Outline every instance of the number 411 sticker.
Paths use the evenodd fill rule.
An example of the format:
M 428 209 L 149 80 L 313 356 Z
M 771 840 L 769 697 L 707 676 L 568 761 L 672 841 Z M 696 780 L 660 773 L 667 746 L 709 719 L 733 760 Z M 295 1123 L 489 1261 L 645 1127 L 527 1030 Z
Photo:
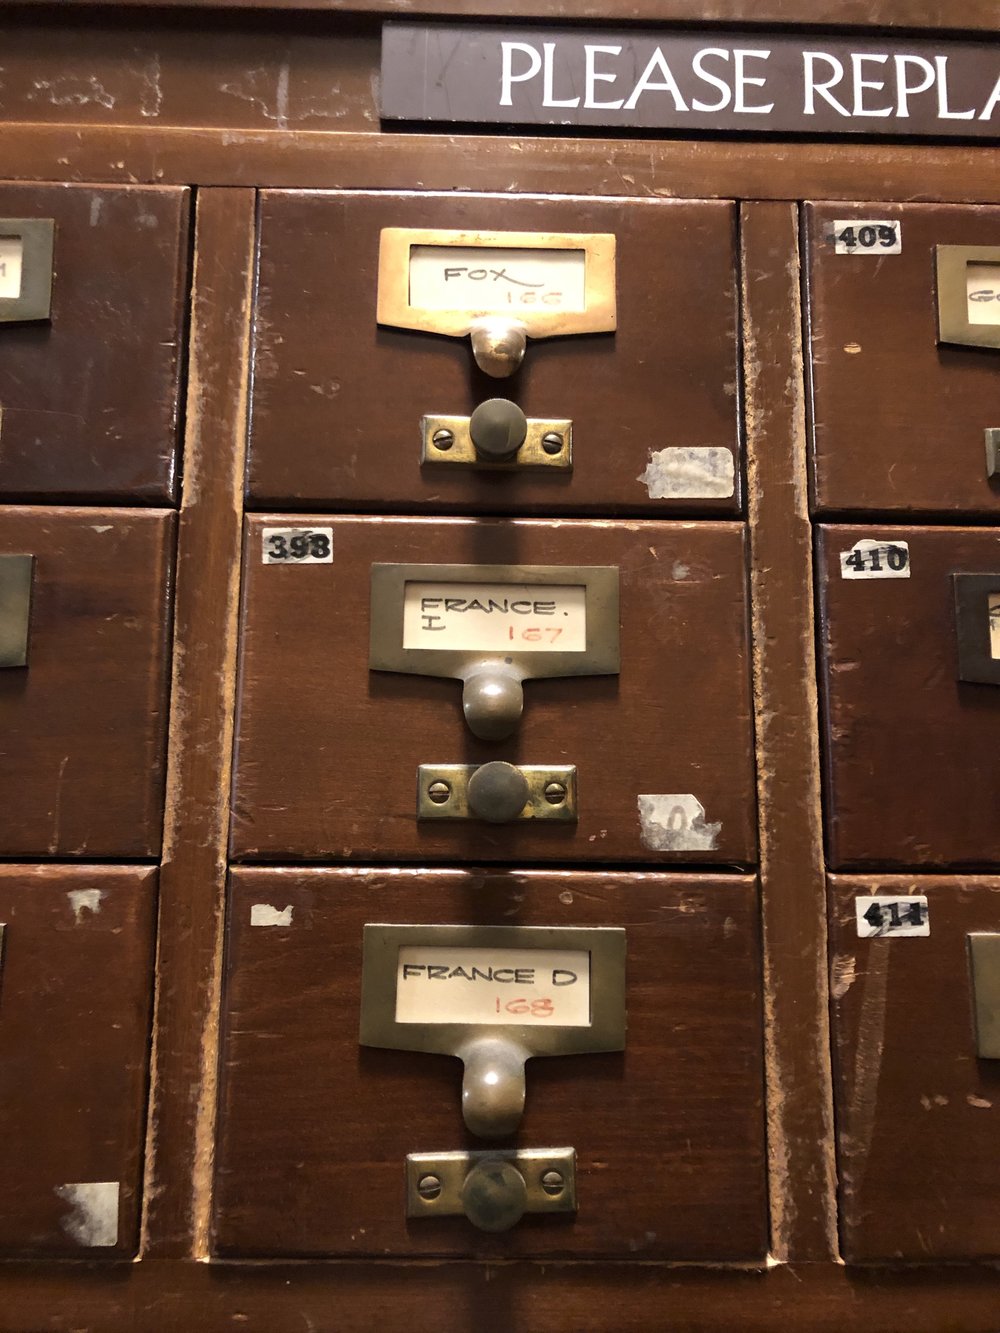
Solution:
M 892 897 L 888 896 L 859 896 L 855 900 L 857 931 L 860 938 L 898 936 L 930 936 L 928 901 L 925 896 Z

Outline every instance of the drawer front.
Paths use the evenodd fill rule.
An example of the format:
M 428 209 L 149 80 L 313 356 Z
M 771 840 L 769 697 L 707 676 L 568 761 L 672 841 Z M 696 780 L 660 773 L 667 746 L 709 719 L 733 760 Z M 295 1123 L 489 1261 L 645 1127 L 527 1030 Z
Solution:
M 557 511 L 562 510 L 739 513 L 741 483 L 738 450 L 735 226 L 731 203 L 449 194 L 337 193 L 264 191 L 261 204 L 260 273 L 255 319 L 249 486 L 252 503 L 276 507 L 289 503 L 412 510 Z M 530 338 L 520 371 L 497 379 L 477 368 L 468 338 L 378 323 L 379 263 L 381 232 L 392 229 L 614 237 L 617 330 Z M 458 450 L 431 449 L 429 461 L 421 465 L 421 421 L 427 414 L 468 418 L 479 404 L 496 396 L 512 401 L 528 419 L 572 421 L 572 469 L 516 466 L 506 470 L 456 465 Z M 488 283 L 505 265 L 497 258 L 480 271 Z
M 955 575 L 993 576 L 1000 601 L 1000 532 L 984 528 L 854 527 L 826 526 L 819 529 L 817 575 L 819 583 L 828 849 L 832 867 L 980 865 L 1000 861 L 1000 830 L 995 817 L 995 762 L 1000 739 L 1000 687 L 967 679 L 969 656 L 960 644 L 960 625 L 969 619 L 982 640 L 980 658 L 988 662 L 989 596 L 987 588 L 955 581 Z M 956 610 L 956 587 L 967 610 Z
M 1000 880 L 993 878 L 831 877 L 831 940 L 836 1102 L 841 1188 L 841 1221 L 844 1253 L 847 1260 L 945 1260 L 996 1257 L 1000 1250 L 1000 1220 L 995 1204 L 1000 1190 L 1000 1167 L 995 1150 L 1000 1112 L 1000 1070 L 996 1059 L 978 1059 L 968 948 L 969 933 L 1000 931 Z M 859 938 L 857 898 L 864 914 L 872 897 L 889 933 Z M 893 934 L 891 904 L 897 903 L 895 917 L 907 926 L 913 896 L 926 901 L 918 910 L 927 934 Z
M 515 523 L 271 516 L 252 517 L 247 523 L 237 755 L 232 846 L 238 859 L 507 860 L 629 860 L 752 864 L 755 853 L 755 814 L 743 530 L 738 524 Z M 371 570 L 379 562 L 547 566 L 572 585 L 581 566 L 619 571 L 621 671 L 524 681 L 521 723 L 505 740 L 482 740 L 464 723 L 462 681 L 369 669 Z M 419 766 L 492 763 L 576 768 L 578 819 L 523 819 L 502 823 L 416 816 Z M 290 523 L 321 533 L 329 563 L 267 562 L 272 531 L 287 532 Z M 390 625 L 399 640 L 400 615 Z
M 189 191 L 177 188 L 11 185 L 0 185 L 0 219 L 53 221 L 51 310 L 47 319 L 8 323 L 0 319 L 0 498 L 171 503 L 176 492 L 180 376 L 186 304 Z M 21 285 L 27 290 L 31 266 L 26 253 Z
M 9 556 L 33 556 L 24 664 L 0 669 L 0 788 L 4 792 L 0 829 L 0 855 L 10 857 L 154 857 L 160 847 L 166 736 L 174 517 L 164 511 L 0 508 L 0 577 Z M 4 624 L 16 630 L 24 603 L 3 604 Z
M 805 209 L 812 407 L 812 443 L 815 499 L 818 512 L 844 511 L 997 516 L 1000 512 L 1000 483 L 986 471 L 984 431 L 1000 426 L 995 398 L 1000 351 L 939 339 L 938 313 L 952 280 L 937 273 L 938 246 L 997 247 L 1000 230 L 1000 209 L 969 206 L 823 203 Z M 957 294 L 964 313 L 1000 321 L 1000 302 L 983 300 L 997 269 L 970 289 L 979 295 L 967 306 L 965 287 Z M 882 240 L 866 231 L 861 245 L 861 229 L 867 219 L 897 227 L 901 252 L 888 254 Z M 844 248 L 846 231 L 855 242 L 849 253 L 836 253 Z M 979 336 L 968 329 L 957 337 Z
M 150 869 L 103 866 L 51 867 L 8 865 L 0 867 L 0 923 L 4 924 L 0 969 L 0 1175 L 5 1183 L 0 1199 L 0 1253 L 7 1257 L 123 1258 L 135 1253 L 138 1238 L 153 971 L 156 873 Z
M 236 1256 L 406 1255 L 759 1259 L 766 1249 L 759 946 L 754 882 L 750 878 L 533 872 L 239 869 L 232 874 L 225 990 L 220 1136 L 217 1158 L 215 1236 L 218 1251 Z M 513 1140 L 474 1139 L 463 1126 L 460 1062 L 447 1056 L 358 1046 L 363 930 L 368 922 L 624 928 L 627 1029 L 624 1051 L 528 1059 L 525 1114 Z M 576 1215 L 525 1217 L 501 1236 L 476 1230 L 464 1216 L 406 1220 L 403 1182 L 407 1153 L 494 1148 L 572 1147 L 576 1153 Z

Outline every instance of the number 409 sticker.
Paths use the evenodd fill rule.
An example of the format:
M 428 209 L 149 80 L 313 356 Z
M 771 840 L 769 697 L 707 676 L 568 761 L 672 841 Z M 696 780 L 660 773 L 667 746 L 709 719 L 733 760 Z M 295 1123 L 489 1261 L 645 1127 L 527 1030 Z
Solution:
M 838 220 L 833 223 L 833 232 L 836 254 L 864 254 L 881 256 L 901 253 L 901 223 L 894 220 Z
M 266 564 L 288 564 L 333 563 L 333 528 L 288 528 L 266 527 L 262 531 L 262 562 Z

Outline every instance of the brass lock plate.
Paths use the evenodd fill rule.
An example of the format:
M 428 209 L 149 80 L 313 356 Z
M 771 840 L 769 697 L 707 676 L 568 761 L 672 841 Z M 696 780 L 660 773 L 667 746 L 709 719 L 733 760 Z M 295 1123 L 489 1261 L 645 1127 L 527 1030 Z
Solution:
M 1000 1059 L 1000 933 L 971 933 L 967 936 L 972 986 L 977 1055 L 982 1059 Z
M 571 1148 L 544 1148 L 540 1149 L 463 1151 L 408 1154 L 406 1161 L 406 1209 L 408 1218 L 429 1218 L 464 1214 L 462 1190 L 470 1171 L 479 1163 L 485 1161 L 503 1161 L 511 1163 L 523 1177 L 527 1194 L 524 1212 L 535 1214 L 563 1214 L 576 1212 L 575 1150 Z
M 32 555 L 2 554 L 0 558 L 0 668 L 12 668 L 25 666 L 27 661 L 33 567 L 34 559 Z
M 481 817 L 470 807 L 468 794 L 469 780 L 485 765 L 469 764 L 435 765 L 428 764 L 419 766 L 417 790 L 417 819 L 475 820 Z M 515 821 L 542 820 L 565 823 L 578 821 L 576 766 L 518 765 L 518 770 L 526 781 L 528 794 L 523 808 Z
M 55 222 L 51 219 L 0 218 L 0 323 L 47 321 L 50 315 Z
M 572 421 L 565 419 L 527 419 L 527 431 L 524 441 L 510 461 L 494 461 L 485 459 L 478 454 L 471 436 L 469 417 L 428 415 L 421 419 L 422 450 L 420 463 L 467 466 L 491 470 L 512 471 L 541 468 L 568 471 L 572 469 Z
M 958 652 L 958 679 L 967 682 L 1000 685 L 1000 573 L 954 573 L 952 577 L 954 590 Z

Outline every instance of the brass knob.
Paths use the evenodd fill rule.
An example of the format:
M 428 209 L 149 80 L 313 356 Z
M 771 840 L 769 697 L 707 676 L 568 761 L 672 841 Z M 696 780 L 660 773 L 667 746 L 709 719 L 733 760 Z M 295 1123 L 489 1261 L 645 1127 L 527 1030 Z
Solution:
M 479 456 L 491 462 L 503 462 L 513 457 L 524 442 L 527 432 L 527 420 L 524 413 L 515 403 L 503 398 L 493 398 L 483 402 L 471 414 L 469 426 L 471 439 Z
M 462 1205 L 468 1219 L 479 1229 L 488 1232 L 502 1232 L 510 1229 L 522 1218 L 528 1202 L 527 1189 L 523 1176 L 511 1162 L 499 1158 L 480 1160 L 467 1175 L 461 1190 Z
M 468 781 L 467 798 L 469 807 L 476 816 L 488 822 L 503 823 L 516 819 L 523 809 L 528 799 L 529 791 L 527 780 L 519 768 L 506 762 L 492 761 L 478 768 Z

